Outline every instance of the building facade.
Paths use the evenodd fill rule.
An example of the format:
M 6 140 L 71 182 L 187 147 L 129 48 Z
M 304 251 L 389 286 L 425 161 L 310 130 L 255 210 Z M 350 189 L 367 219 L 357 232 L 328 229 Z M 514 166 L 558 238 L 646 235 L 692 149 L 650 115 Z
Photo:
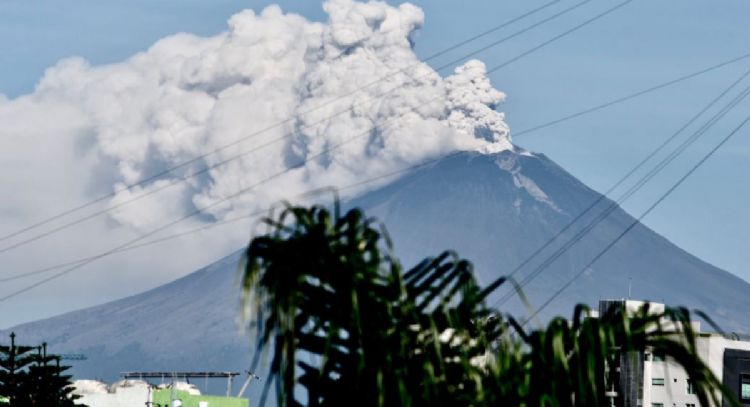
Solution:
M 73 385 L 77 389 L 73 392 L 81 397 L 76 403 L 92 407 L 204 407 L 248 407 L 249 403 L 248 399 L 237 397 L 226 397 L 203 395 L 194 386 L 181 382 L 172 383 L 173 388 L 169 386 L 154 386 L 144 381 L 136 380 L 124 380 L 109 386 L 100 382 L 85 380 L 78 380 Z
M 688 374 L 674 361 L 647 349 L 642 352 L 632 352 L 621 356 L 617 367 L 619 374 L 619 387 L 616 393 L 617 405 L 628 407 L 698 407 L 699 403 Z M 722 380 L 724 386 L 734 393 L 743 406 L 750 406 L 750 341 L 743 340 L 738 337 L 700 331 L 700 323 L 692 322 L 693 330 L 697 332 L 696 345 L 698 354 L 718 379 Z M 599 314 L 603 313 L 613 306 L 624 306 L 626 312 L 635 312 L 645 305 L 645 302 L 628 300 L 604 300 L 599 303 Z M 665 308 L 663 304 L 649 303 L 649 308 L 655 312 L 662 312 Z M 724 399 L 721 407 L 730 406 Z

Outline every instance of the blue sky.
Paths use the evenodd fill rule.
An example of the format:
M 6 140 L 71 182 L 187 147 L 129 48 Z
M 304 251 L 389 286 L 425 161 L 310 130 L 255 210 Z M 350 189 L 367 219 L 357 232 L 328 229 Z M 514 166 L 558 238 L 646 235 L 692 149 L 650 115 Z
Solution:
M 668 1 L 635 0 L 632 4 L 537 53 L 491 75 L 494 86 L 507 94 L 507 103 L 500 105 L 512 130 L 519 131 L 749 52 L 750 24 L 750 1 L 726 0 L 719 3 L 694 0 Z M 256 1 L 96 1 L 36 2 L 4 0 L 0 6 L 0 92 L 12 99 L 31 91 L 46 69 L 67 56 L 82 56 L 95 65 L 117 62 L 149 47 L 156 40 L 179 31 L 209 36 L 225 29 L 228 17 L 245 8 L 259 9 L 274 2 Z M 750 59 L 689 81 L 579 119 L 515 138 L 516 144 L 547 155 L 594 189 L 603 191 L 740 74 L 750 68 Z M 746 208 L 750 194 L 746 178 L 750 171 L 750 128 L 737 136 L 647 219 L 645 223 L 683 248 L 709 262 L 750 280 L 750 252 L 746 249 L 750 236 L 750 214 Z M 426 24 L 417 37 L 416 53 L 424 57 L 469 36 L 540 5 L 545 1 L 481 1 L 463 2 L 432 0 L 412 2 L 424 8 Z M 745 102 L 643 191 L 623 205 L 635 217 L 750 110 L 750 102 Z M 477 56 L 492 67 L 618 2 L 608 0 L 586 5 L 573 14 Z M 281 1 L 282 8 L 318 20 L 325 17 L 319 4 L 312 1 Z M 435 67 L 476 46 L 470 46 L 430 63 Z M 563 6 L 575 2 L 562 0 Z

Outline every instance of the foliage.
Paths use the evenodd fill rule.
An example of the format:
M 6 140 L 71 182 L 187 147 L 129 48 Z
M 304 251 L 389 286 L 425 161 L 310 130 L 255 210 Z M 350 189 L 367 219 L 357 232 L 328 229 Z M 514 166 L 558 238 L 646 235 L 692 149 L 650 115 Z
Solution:
M 578 306 L 571 320 L 553 319 L 544 329 L 527 331 L 519 321 L 486 307 L 484 299 L 506 281 L 502 278 L 484 289 L 477 285 L 471 263 L 450 252 L 426 259 L 409 270 L 403 270 L 382 227 L 355 208 L 342 215 L 337 203 L 332 212 L 318 205 L 309 208 L 289 206 L 275 219 L 266 219 L 270 232 L 253 239 L 247 248 L 242 269 L 244 299 L 257 332 L 256 365 L 262 349 L 271 348 L 270 375 L 262 395 L 262 404 L 275 383 L 279 405 L 424 405 L 593 406 L 610 405 L 605 393 L 617 379 L 614 366 L 619 356 L 648 348 L 673 358 L 689 371 L 702 406 L 717 400 L 722 385 L 697 356 L 689 312 L 683 309 L 669 309 L 663 313 L 650 312 L 645 308 L 633 316 L 616 307 L 598 318 L 587 318 L 587 307 Z M 674 323 L 684 327 L 682 334 L 674 334 Z
M 18 407 L 34 406 L 61 407 L 74 406 L 74 401 L 80 397 L 72 394 L 71 377 L 63 373 L 70 368 L 66 366 L 61 366 L 59 357 L 55 355 L 47 355 L 46 344 L 39 346 L 29 346 L 15 345 L 15 334 L 11 333 L 11 342 L 9 346 L 0 346 L 0 395 L 8 399 L 11 406 Z

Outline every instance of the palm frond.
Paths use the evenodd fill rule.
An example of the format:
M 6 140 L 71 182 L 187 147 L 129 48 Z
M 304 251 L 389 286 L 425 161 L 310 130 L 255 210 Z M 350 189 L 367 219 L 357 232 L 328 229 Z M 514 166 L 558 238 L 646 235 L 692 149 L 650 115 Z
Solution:
M 337 203 L 333 213 L 321 206 L 297 207 L 289 205 L 274 218 L 265 219 L 270 231 L 251 240 L 242 263 L 243 299 L 252 312 L 249 318 L 257 328 L 255 360 L 262 351 L 271 349 L 270 375 L 263 392 L 264 396 L 276 385 L 279 405 L 338 405 L 355 403 L 376 406 L 394 405 L 541 406 L 608 406 L 608 392 L 617 382 L 616 366 L 624 359 L 647 349 L 665 353 L 689 372 L 702 406 L 717 403 L 721 395 L 731 401 L 730 395 L 698 356 L 688 310 L 674 307 L 658 314 L 646 307 L 634 314 L 616 307 L 598 318 L 589 318 L 590 311 L 584 305 L 576 308 L 571 319 L 555 318 L 542 329 L 526 331 L 516 319 L 486 307 L 485 298 L 504 283 L 503 279 L 484 289 L 477 284 L 471 263 L 450 250 L 404 271 L 395 256 L 386 232 L 376 220 L 368 218 L 357 208 L 342 214 Z M 304 400 L 295 400 L 295 389 L 303 388 Z

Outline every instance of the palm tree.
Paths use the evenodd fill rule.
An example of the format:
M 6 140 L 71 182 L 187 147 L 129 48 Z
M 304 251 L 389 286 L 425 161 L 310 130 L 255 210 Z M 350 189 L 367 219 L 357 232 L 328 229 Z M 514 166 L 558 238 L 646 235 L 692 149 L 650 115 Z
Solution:
M 520 322 L 485 305 L 485 298 L 505 282 L 504 278 L 485 288 L 478 286 L 470 262 L 449 251 L 404 270 L 394 255 L 386 230 L 356 208 L 342 214 L 337 202 L 331 211 L 321 206 L 303 207 L 287 205 L 277 218 L 267 217 L 268 233 L 251 240 L 242 263 L 243 298 L 257 334 L 256 366 L 262 350 L 270 350 L 270 376 L 261 395 L 262 406 L 274 384 L 279 405 L 345 405 L 390 406 L 395 405 L 609 406 L 608 390 L 612 388 L 616 374 L 611 368 L 617 357 L 648 348 L 671 357 L 689 372 L 701 405 L 718 404 L 720 394 L 730 395 L 697 355 L 687 309 L 668 309 L 663 313 L 652 313 L 646 308 L 632 316 L 616 306 L 599 318 L 589 318 L 586 306 L 576 307 L 572 319 L 554 318 L 544 329 L 526 330 Z M 684 327 L 678 335 L 664 321 Z

